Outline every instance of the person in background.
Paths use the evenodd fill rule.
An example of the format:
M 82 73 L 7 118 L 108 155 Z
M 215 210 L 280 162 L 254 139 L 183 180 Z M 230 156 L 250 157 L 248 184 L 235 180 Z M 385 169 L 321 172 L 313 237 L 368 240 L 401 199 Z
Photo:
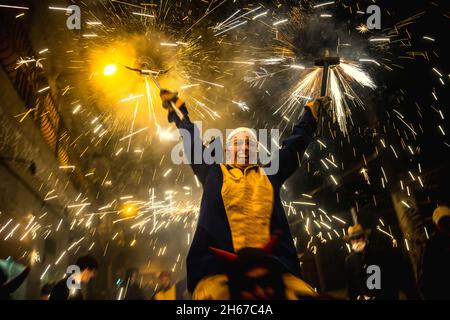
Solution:
M 76 265 L 78 266 L 81 272 L 79 274 L 75 274 L 72 278 L 74 281 L 80 284 L 85 284 L 89 282 L 95 275 L 96 271 L 98 268 L 98 262 L 93 256 L 87 255 L 81 257 L 76 261 Z M 51 291 L 49 300 L 83 300 L 83 295 L 81 289 L 69 289 L 67 282 L 70 276 L 68 275 L 57 283 Z
M 175 284 L 171 284 L 170 274 L 168 272 L 164 271 L 159 274 L 158 279 L 158 286 L 152 298 L 152 300 L 176 300 L 176 286 Z
M 447 272 L 450 272 L 450 208 L 447 206 L 439 206 L 434 211 L 432 217 L 433 223 L 436 225 L 437 231 L 429 240 L 426 245 L 422 258 L 422 268 L 419 282 L 422 295 L 424 299 L 441 300 L 450 300 L 450 277 Z
M 189 300 L 190 296 L 187 290 L 186 282 L 185 278 L 178 282 L 174 283 L 172 281 L 169 272 L 164 271 L 159 274 L 158 281 L 158 285 L 157 289 L 153 295 L 151 300 Z
M 140 287 L 138 280 L 139 274 L 139 270 L 136 268 L 132 268 L 127 271 L 126 281 L 128 281 L 128 283 L 125 295 L 124 300 L 146 300 L 145 297 L 143 290 Z
M 409 299 L 418 299 L 417 291 L 414 285 L 414 280 L 411 269 L 406 262 L 403 261 L 400 253 L 397 249 L 390 245 L 381 241 L 376 242 L 370 234 L 370 230 L 364 229 L 361 224 L 356 224 L 348 228 L 348 234 L 345 239 L 350 242 L 352 251 L 346 258 L 345 263 L 348 299 L 353 300 L 399 300 L 400 287 Z M 376 271 L 367 268 L 370 266 L 375 266 L 379 268 L 379 287 L 369 288 L 372 278 Z
M 50 283 L 48 283 L 43 286 L 42 286 L 40 294 L 40 300 L 49 300 L 52 289 L 54 285 Z

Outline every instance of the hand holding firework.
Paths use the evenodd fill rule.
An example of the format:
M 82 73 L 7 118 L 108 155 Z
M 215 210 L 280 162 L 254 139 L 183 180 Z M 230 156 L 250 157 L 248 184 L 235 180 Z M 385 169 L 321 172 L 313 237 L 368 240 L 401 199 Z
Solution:
M 161 89 L 160 92 L 160 96 L 162 101 L 162 105 L 164 109 L 166 109 L 170 111 L 174 111 L 173 108 L 174 105 L 176 105 L 179 99 L 178 96 L 178 92 L 165 89 Z
M 325 108 L 325 109 L 329 107 L 331 100 L 331 98 L 327 96 L 322 96 L 306 104 L 305 108 L 308 108 L 311 112 L 316 121 L 319 121 L 319 116 L 321 113 L 321 108 Z
M 162 105 L 164 109 L 168 110 L 170 112 L 175 112 L 180 118 L 181 119 L 185 118 L 179 109 L 183 104 L 185 102 L 181 100 L 178 96 L 178 92 L 160 88 L 160 96 L 162 101 Z

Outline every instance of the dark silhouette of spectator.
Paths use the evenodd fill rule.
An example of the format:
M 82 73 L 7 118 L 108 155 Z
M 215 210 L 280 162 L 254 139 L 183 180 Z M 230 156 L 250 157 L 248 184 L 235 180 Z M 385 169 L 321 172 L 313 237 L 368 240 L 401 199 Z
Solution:
M 54 284 L 50 283 L 48 283 L 43 286 L 42 286 L 40 294 L 40 300 L 48 300 L 50 299 L 50 295 L 53 288 Z
M 124 300 L 144 300 L 146 299 L 145 295 L 143 291 L 140 287 L 138 281 L 139 274 L 139 270 L 136 268 L 132 268 L 127 271 L 126 281 L 128 281 L 128 284 L 125 295 Z
M 422 259 L 422 267 L 420 279 L 420 288 L 424 299 L 441 300 L 450 300 L 450 278 L 448 274 L 450 270 L 450 208 L 446 206 L 439 206 L 434 212 L 432 217 L 433 221 L 437 228 L 437 232 L 430 238 L 425 247 Z
M 98 268 L 98 263 L 96 259 L 89 255 L 80 257 L 75 264 L 80 268 L 80 273 L 74 275 L 73 279 L 81 285 L 83 283 L 88 283 L 95 275 L 95 273 Z M 69 289 L 67 282 L 69 278 L 69 275 L 57 283 L 51 292 L 49 300 L 83 300 L 81 289 Z
M 347 284 L 347 290 L 348 298 L 352 300 L 399 300 L 400 288 L 404 292 L 409 299 L 417 299 L 418 297 L 413 274 L 410 265 L 402 259 L 402 256 L 398 249 L 389 244 L 384 241 L 376 241 L 374 236 L 370 236 L 370 230 L 366 230 L 359 224 L 349 227 L 346 238 L 351 244 L 352 251 L 347 257 L 345 261 Z M 369 265 L 379 267 L 380 275 L 379 287 L 370 287 L 368 284 L 376 271 L 368 270 Z

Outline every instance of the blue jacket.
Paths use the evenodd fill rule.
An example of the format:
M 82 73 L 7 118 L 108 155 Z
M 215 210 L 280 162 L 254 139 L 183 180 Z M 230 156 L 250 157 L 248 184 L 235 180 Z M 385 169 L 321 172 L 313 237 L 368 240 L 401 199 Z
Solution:
M 223 262 L 212 253 L 208 248 L 210 246 L 231 252 L 234 252 L 230 229 L 221 194 L 223 175 L 219 164 L 193 164 L 194 161 L 190 161 L 192 169 L 203 187 L 203 192 L 197 226 L 187 258 L 187 278 L 189 291 L 193 292 L 198 282 L 207 275 L 226 273 Z M 274 202 L 270 228 L 271 234 L 279 229 L 282 233 L 278 244 L 271 253 L 282 263 L 286 270 L 296 276 L 301 277 L 300 263 L 280 197 L 280 190 L 282 185 L 295 171 L 299 165 L 299 162 L 312 139 L 316 128 L 316 123 L 310 111 L 307 107 L 304 113 L 294 127 L 291 135 L 283 141 L 282 147 L 279 151 L 279 171 L 274 175 L 268 176 L 274 191 Z M 182 120 L 173 112 L 169 112 L 169 122 L 174 122 L 178 128 L 188 130 L 191 137 L 190 145 L 184 144 L 185 152 L 193 156 L 194 144 L 202 141 L 195 141 L 194 137 L 200 138 L 197 126 L 190 121 L 186 106 L 182 105 L 180 109 L 184 116 Z

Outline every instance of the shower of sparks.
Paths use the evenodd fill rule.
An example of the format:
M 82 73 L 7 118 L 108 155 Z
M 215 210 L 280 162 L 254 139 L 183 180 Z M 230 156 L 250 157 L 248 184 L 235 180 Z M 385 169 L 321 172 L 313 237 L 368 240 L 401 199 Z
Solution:
M 306 74 L 298 83 L 294 88 L 288 99 L 273 113 L 276 114 L 280 112 L 282 116 L 290 117 L 294 113 L 299 104 L 301 104 L 315 96 L 317 96 L 317 92 L 320 84 L 320 78 L 321 74 L 320 69 L 316 69 Z
M 331 107 L 333 120 L 338 123 L 341 131 L 344 135 L 348 135 L 347 124 L 347 120 L 351 115 L 351 111 L 350 106 L 347 102 L 348 98 L 360 105 L 364 104 L 353 89 L 352 81 L 358 84 L 362 87 L 366 87 L 374 90 L 376 85 L 368 73 L 363 70 L 359 65 L 342 62 L 339 66 L 331 69 L 329 83 L 329 94 L 332 99 Z M 322 72 L 320 68 L 315 68 L 304 75 L 294 88 L 292 92 L 279 108 L 275 110 L 274 114 L 280 113 L 281 116 L 291 118 L 298 108 L 314 97 L 317 97 L 320 90 Z M 254 84 L 261 80 L 261 75 L 257 78 L 247 78 L 246 80 Z

